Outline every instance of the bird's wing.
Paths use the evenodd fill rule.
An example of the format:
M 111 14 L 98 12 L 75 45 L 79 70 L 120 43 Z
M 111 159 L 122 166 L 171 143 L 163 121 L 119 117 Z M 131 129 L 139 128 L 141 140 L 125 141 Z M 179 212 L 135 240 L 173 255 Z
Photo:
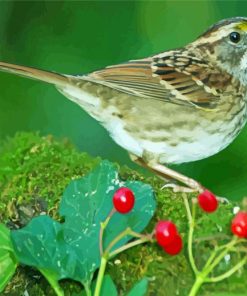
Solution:
M 134 60 L 126 63 L 108 67 L 102 70 L 91 73 L 88 77 L 94 81 L 126 93 L 144 98 L 148 98 L 165 101 L 178 104 L 208 109 L 212 109 L 216 108 L 221 93 L 224 89 L 224 87 L 231 77 L 216 70 L 209 67 L 207 63 L 197 58 L 173 52 L 171 55 L 167 54 L 163 57 L 157 56 L 141 60 Z

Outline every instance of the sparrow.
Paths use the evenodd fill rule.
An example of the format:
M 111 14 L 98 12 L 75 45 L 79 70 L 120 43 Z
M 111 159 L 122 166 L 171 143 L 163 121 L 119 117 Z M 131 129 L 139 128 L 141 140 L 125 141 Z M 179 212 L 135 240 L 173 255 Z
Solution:
M 166 165 L 190 162 L 206 158 L 219 152 L 231 143 L 237 136 L 246 123 L 247 111 L 247 17 L 235 17 L 220 21 L 211 27 L 194 41 L 183 47 L 166 51 L 144 58 L 132 60 L 87 74 L 76 76 L 51 72 L 23 66 L 0 62 L 0 70 L 43 81 L 52 84 L 63 94 L 82 108 L 106 128 L 115 142 L 129 152 L 131 159 L 153 171 L 163 177 L 177 180 L 184 185 L 177 187 L 182 190 L 203 192 L 204 188 L 200 183 L 171 169 Z M 176 190 L 176 184 L 172 187 Z

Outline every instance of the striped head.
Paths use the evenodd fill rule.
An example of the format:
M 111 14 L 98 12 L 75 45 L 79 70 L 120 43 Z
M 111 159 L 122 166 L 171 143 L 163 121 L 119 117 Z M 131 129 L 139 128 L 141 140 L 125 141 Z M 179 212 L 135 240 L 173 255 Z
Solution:
M 207 57 L 213 64 L 218 66 L 241 81 L 243 84 L 247 86 L 247 17 L 235 17 L 229 19 L 223 20 L 219 22 L 212 26 L 196 40 L 189 45 L 190 46 L 195 49 L 199 49 L 202 55 Z

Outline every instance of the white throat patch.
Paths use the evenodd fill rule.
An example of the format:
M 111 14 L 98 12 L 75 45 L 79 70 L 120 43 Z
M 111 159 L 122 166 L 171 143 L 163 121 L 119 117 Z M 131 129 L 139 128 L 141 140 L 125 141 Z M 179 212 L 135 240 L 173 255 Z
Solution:
M 240 79 L 243 84 L 247 86 L 247 50 L 246 52 L 242 58 L 240 64 Z

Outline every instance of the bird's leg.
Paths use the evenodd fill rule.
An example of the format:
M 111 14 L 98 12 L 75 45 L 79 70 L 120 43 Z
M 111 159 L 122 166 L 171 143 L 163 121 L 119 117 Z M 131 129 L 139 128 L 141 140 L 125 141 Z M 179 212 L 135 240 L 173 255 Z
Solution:
M 172 188 L 174 192 L 203 192 L 205 189 L 201 184 L 193 179 L 183 175 L 169 168 L 154 161 L 147 161 L 142 158 L 134 156 L 135 155 L 130 155 L 131 159 L 138 164 L 152 171 L 156 174 L 163 179 L 167 181 L 172 179 L 180 182 L 187 186 L 186 187 L 175 184 L 171 184 L 169 183 L 162 187 L 164 188 Z
M 188 187 L 181 186 L 174 184 L 167 184 L 163 187 L 168 188 L 173 188 L 174 193 L 175 192 L 203 192 L 205 189 L 200 183 L 195 180 L 177 172 L 163 165 L 156 163 L 149 163 L 148 165 L 151 169 L 159 174 L 163 174 L 182 183 Z
M 171 177 L 164 175 L 166 174 L 161 174 L 158 172 L 154 170 L 149 166 L 148 166 L 147 162 L 143 160 L 143 158 L 136 156 L 133 154 L 129 154 L 131 160 L 140 166 L 141 166 L 149 170 L 150 171 L 151 171 L 157 175 L 163 180 L 167 182 L 171 181 Z

